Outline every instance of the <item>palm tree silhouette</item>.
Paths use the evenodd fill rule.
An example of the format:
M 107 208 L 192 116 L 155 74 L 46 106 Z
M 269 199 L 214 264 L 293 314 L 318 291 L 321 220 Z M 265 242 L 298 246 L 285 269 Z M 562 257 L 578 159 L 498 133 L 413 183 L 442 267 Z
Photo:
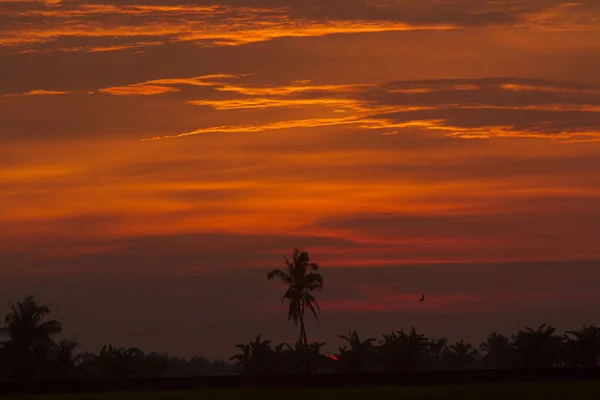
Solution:
M 347 342 L 349 346 L 344 346 L 340 348 L 338 358 L 347 372 L 361 372 L 364 370 L 367 359 L 373 352 L 373 343 L 377 340 L 374 338 L 368 338 L 363 341 L 355 330 L 347 335 L 337 336 Z
M 463 338 L 461 341 L 451 345 L 448 347 L 447 356 L 448 363 L 451 368 L 456 369 L 467 369 L 471 367 L 475 364 L 477 357 L 478 353 L 476 349 L 474 349 L 470 343 L 466 343 Z
M 589 368 L 598 366 L 598 360 L 600 353 L 600 327 L 596 327 L 595 325 L 587 326 L 584 325 L 582 328 L 576 331 L 566 331 L 566 339 L 567 353 L 569 356 L 569 363 L 575 366 L 587 367 Z
M 79 345 L 75 341 L 63 340 L 58 343 L 54 344 L 52 353 L 53 375 L 61 379 L 65 379 L 72 378 L 75 373 L 77 364 L 81 360 L 81 356 L 76 356 L 75 351 Z
M 513 341 L 517 366 L 527 368 L 551 368 L 560 364 L 563 347 L 563 337 L 559 336 L 555 334 L 556 330 L 555 328 L 546 324 L 542 324 L 537 330 L 531 328 L 527 328 L 518 332 Z
M 149 369 L 148 361 L 143 351 L 137 348 L 119 348 L 110 344 L 103 346 L 97 355 L 88 353 L 82 357 L 81 367 L 88 376 L 105 379 L 140 379 L 151 375 L 155 375 L 156 371 Z
M 298 340 L 293 346 L 286 344 L 287 359 L 289 363 L 290 371 L 294 373 L 301 373 L 310 374 L 319 372 L 319 370 L 325 363 L 328 359 L 325 355 L 321 354 L 321 348 L 326 344 L 323 342 L 315 342 L 307 345 Z
M 37 302 L 34 296 L 28 296 L 16 303 L 9 303 L 10 311 L 5 318 L 5 326 L 11 338 L 5 345 L 11 361 L 13 373 L 17 379 L 29 379 L 42 372 L 50 357 L 54 344 L 52 337 L 62 332 L 62 324 L 57 320 L 42 321 L 50 312 L 49 308 Z
M 408 334 L 403 331 L 395 331 L 388 335 L 384 334 L 378 349 L 385 369 L 390 372 L 413 371 L 419 368 L 423 361 L 428 347 L 428 340 L 424 334 L 418 334 L 413 326 Z
M 445 338 L 433 338 L 429 340 L 428 347 L 428 355 L 429 359 L 428 367 L 434 370 L 438 370 L 442 368 L 445 355 L 448 349 L 447 342 L 449 341 Z
M 485 353 L 483 361 L 486 366 L 496 369 L 503 368 L 508 368 L 510 365 L 513 353 L 513 349 L 508 338 L 494 331 L 488 335 L 487 340 L 480 345 L 481 351 Z
M 310 258 L 307 251 L 302 251 L 295 249 L 291 261 L 284 257 L 287 267 L 287 272 L 277 269 L 270 271 L 267 275 L 268 280 L 277 278 L 283 283 L 289 286 L 281 300 L 289 300 L 288 320 L 293 320 L 296 325 L 300 324 L 300 340 L 304 345 L 308 345 L 308 341 L 306 332 L 304 315 L 307 308 L 311 311 L 317 321 L 319 320 L 317 311 L 321 310 L 314 296 L 310 293 L 315 291 L 320 292 L 323 290 L 323 278 L 319 273 L 309 271 L 317 271 L 320 267 L 315 263 L 310 263 Z
M 272 356 L 271 341 L 261 339 L 261 335 L 257 335 L 254 341 L 247 344 L 239 344 L 235 346 L 237 348 L 242 352 L 232 356 L 229 360 L 234 362 L 237 367 L 242 369 L 245 375 L 265 373 L 269 370 L 268 364 L 272 361 Z

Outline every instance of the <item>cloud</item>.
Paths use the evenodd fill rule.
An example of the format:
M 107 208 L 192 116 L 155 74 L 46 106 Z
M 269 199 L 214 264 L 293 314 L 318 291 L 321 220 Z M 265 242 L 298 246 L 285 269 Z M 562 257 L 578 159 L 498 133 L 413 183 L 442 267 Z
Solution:
M 166 86 L 162 86 L 147 84 L 142 84 L 138 85 L 135 85 L 119 87 L 114 87 L 99 89 L 98 92 L 107 94 L 123 96 L 136 95 L 154 95 L 167 93 L 172 92 L 178 92 L 179 89 L 172 87 Z
M 503 78 L 423 80 L 380 83 L 316 84 L 309 81 L 292 82 L 288 84 L 245 84 L 250 74 L 244 73 L 237 74 L 219 73 L 191 77 L 159 78 L 123 85 L 105 87 L 71 96 L 81 110 L 87 103 L 91 112 L 102 103 L 102 107 L 121 107 L 118 102 L 89 95 L 96 93 L 121 97 L 145 96 L 150 97 L 171 93 L 168 103 L 159 100 L 155 103 L 134 102 L 127 106 L 139 109 L 140 115 L 158 107 L 171 110 L 169 115 L 185 115 L 186 119 L 172 120 L 162 118 L 159 124 L 148 125 L 144 140 L 173 139 L 211 133 L 255 133 L 294 129 L 308 129 L 334 127 L 371 131 L 384 136 L 396 136 L 404 131 L 417 129 L 424 133 L 450 138 L 487 139 L 496 137 L 529 138 L 546 138 L 567 142 L 600 141 L 600 87 L 586 84 L 535 79 Z M 34 90 L 18 94 L 5 94 L 6 102 L 11 97 L 40 97 L 73 93 L 66 90 Z M 64 130 L 64 125 L 56 120 L 56 114 L 52 113 L 43 125 L 45 131 Z M 230 120 L 229 115 L 244 110 L 243 118 L 236 117 L 238 124 L 214 124 L 209 121 Z M 15 129 L 20 130 L 37 123 L 37 119 L 19 122 Z M 197 115 L 185 111 L 185 104 L 199 106 Z M 264 109 L 277 109 L 278 113 L 260 114 Z M 85 121 L 85 132 L 95 129 Z M 200 121 L 204 126 L 194 127 L 192 121 Z M 135 123 L 128 119 L 121 128 Z M 8 127 L 15 114 L 8 117 Z M 241 80 L 234 85 L 231 80 Z
M 151 138 L 156 139 L 177 138 L 207 133 L 228 132 L 250 133 L 293 128 L 307 128 L 345 125 L 364 129 L 383 130 L 384 136 L 403 128 L 418 128 L 425 131 L 432 131 L 448 137 L 469 138 L 513 137 L 550 138 L 575 141 L 600 139 L 600 87 L 574 83 L 527 79 L 501 78 L 485 79 L 439 80 L 394 82 L 383 84 L 314 85 L 309 82 L 304 82 L 281 86 L 215 85 L 214 90 L 230 94 L 230 98 L 222 99 L 191 100 L 191 104 L 211 107 L 217 110 L 277 108 L 299 108 L 313 106 L 332 107 L 349 115 L 342 117 L 329 116 L 328 110 L 321 115 L 308 119 L 285 120 L 251 125 L 205 127 L 180 134 Z
M 223 1 L 216 5 L 211 1 L 147 1 L 98 1 L 28 2 L 6 1 L 0 2 L 0 47 L 36 50 L 35 44 L 47 45 L 63 37 L 104 38 L 108 40 L 117 36 L 125 40 L 133 37 L 160 38 L 162 42 L 175 41 L 192 42 L 201 46 L 234 46 L 286 37 L 310 37 L 334 34 L 418 30 L 458 29 L 496 25 L 522 26 L 529 29 L 594 30 L 596 26 L 591 15 L 599 9 L 591 0 L 577 3 L 552 0 L 529 2 L 504 1 L 498 2 L 458 0 L 453 2 L 438 0 L 400 2 L 388 0 L 289 1 L 283 4 L 279 1 L 262 0 L 246 1 Z M 120 44 L 98 46 L 94 49 L 114 50 L 145 47 L 141 44 Z M 80 51 L 94 51 L 84 45 Z
M 10 18 L 0 31 L 0 47 L 24 47 L 37 43 L 51 42 L 62 37 L 108 38 L 113 37 L 160 37 L 166 40 L 194 42 L 199 45 L 218 46 L 229 46 L 264 41 L 282 37 L 298 37 L 319 36 L 338 33 L 351 33 L 432 29 L 452 29 L 453 25 L 437 23 L 409 23 L 391 20 L 314 20 L 298 14 L 286 7 L 257 7 L 234 5 L 230 6 L 158 5 L 72 5 L 64 2 L 64 6 L 17 9 L 0 10 L 0 15 L 6 15 Z
M 18 97 L 39 96 L 46 96 L 65 95 L 70 93 L 72 92 L 64 91 L 42 90 L 33 90 L 28 92 L 17 94 L 6 94 L 0 97 Z
M 216 110 L 228 110 L 261 109 L 272 108 L 295 107 L 317 106 L 340 107 L 353 107 L 357 105 L 357 101 L 350 99 L 280 99 L 258 98 L 252 98 L 250 99 L 213 100 L 193 100 L 188 103 L 193 105 L 210 107 Z
M 98 92 L 107 94 L 124 96 L 131 95 L 154 95 L 180 91 L 180 89 L 172 86 L 186 86 L 209 87 L 223 85 L 219 80 L 226 80 L 238 77 L 230 74 L 212 74 L 197 77 L 187 78 L 157 79 L 125 86 L 121 86 L 99 89 Z
M 279 121 L 274 123 L 253 125 L 235 126 L 221 126 L 204 128 L 189 132 L 176 135 L 148 138 L 142 140 L 153 140 L 172 139 L 198 135 L 208 133 L 249 133 L 296 128 L 304 128 L 329 127 L 339 125 L 355 125 L 361 121 L 354 117 L 346 118 L 319 118 L 300 120 Z

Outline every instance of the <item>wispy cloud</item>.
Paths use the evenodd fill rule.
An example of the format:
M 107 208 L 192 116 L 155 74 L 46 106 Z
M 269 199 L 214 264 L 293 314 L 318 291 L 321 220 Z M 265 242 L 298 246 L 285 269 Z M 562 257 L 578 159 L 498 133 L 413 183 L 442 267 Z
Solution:
M 296 107 L 319 106 L 352 108 L 357 106 L 360 103 L 351 99 L 337 99 L 333 98 L 329 99 L 325 98 L 317 99 L 287 99 L 251 98 L 249 99 L 213 100 L 191 100 L 190 104 L 210 107 L 216 110 L 254 109 L 278 108 L 289 107 Z
M 421 2 L 404 2 L 355 0 L 344 2 L 328 2 L 316 1 L 283 3 L 271 1 L 228 1 L 218 6 L 211 1 L 189 4 L 168 0 L 148 3 L 107 1 L 102 4 L 66 1 L 26 2 L 6 1 L 0 2 L 0 18 L 5 17 L 5 23 L 0 26 L 0 46 L 25 47 L 37 44 L 36 50 L 52 48 L 51 43 L 62 38 L 110 39 L 117 37 L 127 40 L 133 38 L 154 38 L 160 38 L 159 42 L 181 41 L 203 46 L 235 46 L 287 37 L 313 37 L 334 34 L 348 34 L 424 30 L 446 30 L 503 24 L 535 29 L 576 30 L 594 30 L 598 28 L 592 17 L 599 7 L 593 1 L 567 2 L 556 0 L 545 0 L 527 3 L 510 1 L 500 2 L 458 0 L 451 3 L 439 0 L 425 0 Z M 110 45 L 96 45 L 91 47 L 105 51 L 146 46 L 127 43 L 114 43 Z M 90 51 L 90 47 L 84 45 L 70 50 Z
M 142 5 L 87 5 L 73 6 L 68 3 L 37 9 L 26 8 L 22 10 L 3 12 L 0 4 L 0 14 L 11 16 L 11 21 L 0 30 L 0 46 L 21 46 L 50 42 L 67 37 L 90 38 L 134 37 L 161 38 L 165 40 L 191 42 L 203 46 L 234 46 L 286 37 L 307 37 L 333 34 L 417 30 L 435 30 L 456 28 L 456 24 L 441 22 L 410 22 L 387 20 L 350 19 L 346 20 L 319 18 L 307 18 L 286 7 L 209 6 L 167 5 L 162 6 Z
M 295 108 L 320 107 L 323 115 L 293 120 L 285 120 L 251 125 L 206 127 L 189 132 L 152 138 L 157 139 L 179 138 L 207 133 L 228 132 L 259 132 L 271 130 L 346 125 L 361 129 L 384 130 L 384 136 L 403 128 L 416 128 L 429 131 L 436 131 L 443 136 L 467 139 L 476 138 L 509 137 L 549 138 L 566 141 L 595 140 L 600 137 L 600 89 L 593 86 L 570 83 L 520 79 L 497 78 L 497 79 L 417 81 L 394 82 L 385 84 L 312 85 L 309 81 L 282 86 L 214 85 L 214 91 L 233 94 L 235 98 L 219 99 L 191 100 L 191 104 L 209 107 L 219 110 L 278 108 Z M 348 113 L 342 118 L 328 116 L 330 108 Z
M 209 87 L 222 85 L 221 80 L 226 80 L 236 78 L 236 75 L 224 74 L 213 74 L 189 78 L 158 79 L 124 86 L 119 86 L 99 89 L 98 92 L 107 94 L 124 96 L 125 95 L 154 95 L 181 91 L 177 86 L 190 86 Z
M 355 125 L 364 122 L 355 117 L 348 117 L 346 118 L 317 118 L 301 120 L 294 120 L 280 121 L 273 123 L 237 126 L 221 126 L 204 128 L 193 131 L 170 136 L 166 136 L 149 138 L 142 140 L 152 140 L 171 139 L 197 135 L 208 133 L 248 133 L 295 128 L 310 128 L 343 125 Z
M 70 93 L 72 92 L 64 91 L 42 90 L 34 90 L 23 93 L 17 94 L 6 94 L 0 97 L 19 97 L 40 96 L 44 96 L 65 95 Z

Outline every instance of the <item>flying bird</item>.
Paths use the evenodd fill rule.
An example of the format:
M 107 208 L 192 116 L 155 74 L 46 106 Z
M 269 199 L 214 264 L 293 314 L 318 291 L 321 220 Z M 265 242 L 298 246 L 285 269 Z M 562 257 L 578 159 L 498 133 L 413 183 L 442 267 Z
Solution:
M 426 299 L 425 298 L 424 292 L 419 300 L 421 302 L 422 302 Z

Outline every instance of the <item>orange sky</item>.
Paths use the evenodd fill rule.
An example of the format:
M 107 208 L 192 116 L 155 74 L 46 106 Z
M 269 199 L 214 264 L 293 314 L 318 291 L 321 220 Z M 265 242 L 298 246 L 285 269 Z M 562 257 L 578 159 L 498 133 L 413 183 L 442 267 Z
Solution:
M 274 340 L 293 340 L 295 333 L 279 306 L 280 289 L 262 276 L 295 247 L 307 248 L 324 269 L 323 324 L 308 331 L 326 340 L 361 325 L 385 331 L 416 326 L 458 339 L 462 334 L 478 341 L 486 330 L 549 322 L 559 325 L 590 323 L 600 303 L 598 281 L 600 218 L 600 5 L 597 1 L 371 0 L 118 0 L 0 0 L 0 240 L 1 302 L 36 292 L 66 320 L 67 332 L 90 348 L 106 341 L 186 354 L 226 357 L 233 345 L 260 331 Z M 427 304 L 414 304 L 422 290 L 429 293 Z M 196 339 L 216 341 L 209 349 L 198 344 Z

